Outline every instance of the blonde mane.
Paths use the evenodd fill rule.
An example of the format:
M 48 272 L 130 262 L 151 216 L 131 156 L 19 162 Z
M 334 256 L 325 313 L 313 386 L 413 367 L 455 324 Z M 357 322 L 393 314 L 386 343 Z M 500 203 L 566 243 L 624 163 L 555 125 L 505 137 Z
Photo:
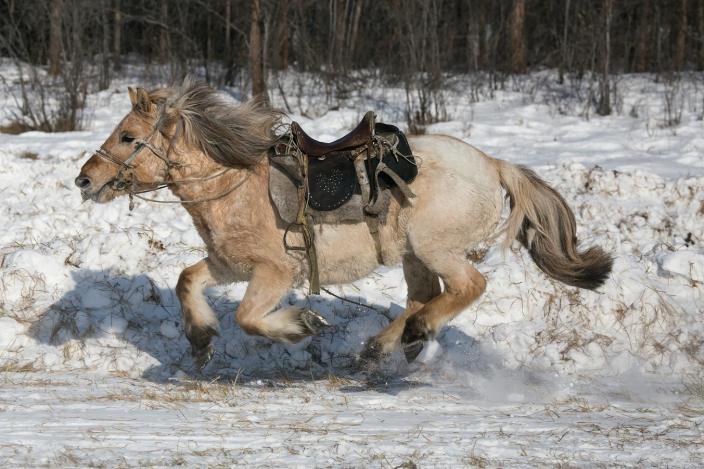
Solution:
M 183 126 L 183 139 L 187 148 L 196 148 L 221 165 L 227 167 L 250 166 L 260 161 L 262 156 L 275 142 L 277 138 L 275 131 L 284 115 L 282 111 L 267 106 L 259 98 L 253 98 L 239 106 L 234 106 L 224 100 L 222 94 L 205 83 L 197 81 L 191 76 L 185 78 L 181 86 L 154 90 L 149 93 L 150 100 L 159 106 L 165 103 L 168 107 L 168 115 L 167 122 L 174 123 L 179 118 Z M 146 116 L 141 113 L 137 105 L 133 109 L 147 120 L 153 120 L 155 116 Z

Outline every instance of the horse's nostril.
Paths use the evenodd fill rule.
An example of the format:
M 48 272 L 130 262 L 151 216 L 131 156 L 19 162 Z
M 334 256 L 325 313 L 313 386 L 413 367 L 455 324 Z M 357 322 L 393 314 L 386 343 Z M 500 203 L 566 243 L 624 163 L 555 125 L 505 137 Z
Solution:
M 75 179 L 75 183 L 77 187 L 81 189 L 82 191 L 86 191 L 90 189 L 93 185 L 92 180 L 88 177 L 84 176 L 80 176 Z

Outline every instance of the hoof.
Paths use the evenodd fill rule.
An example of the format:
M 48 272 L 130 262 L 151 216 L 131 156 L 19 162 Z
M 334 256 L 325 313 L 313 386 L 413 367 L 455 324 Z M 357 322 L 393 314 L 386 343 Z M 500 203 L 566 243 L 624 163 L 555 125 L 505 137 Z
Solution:
M 330 323 L 320 314 L 310 309 L 305 309 L 307 310 L 302 311 L 301 316 L 302 321 L 309 330 L 311 335 L 319 334 L 323 329 L 331 327 Z
M 351 369 L 353 373 L 374 371 L 378 365 L 383 356 L 381 343 L 371 338 L 366 344 L 360 353 L 356 358 L 352 364 Z
M 215 349 L 212 343 L 212 337 L 215 336 L 220 337 L 219 333 L 214 328 L 210 327 L 195 329 L 196 328 L 186 327 L 186 336 L 191 345 L 191 356 L 196 363 L 199 371 L 203 369 L 210 361 L 214 355 Z
M 401 338 L 404 354 L 408 363 L 411 363 L 420 353 L 423 349 L 424 343 L 430 339 L 430 333 L 424 320 L 419 318 L 416 316 L 412 316 L 407 319 L 403 333 Z
M 404 345 L 403 350 L 406 359 L 409 364 L 414 361 L 423 349 L 424 345 L 423 341 L 418 341 L 410 344 Z
M 199 372 L 204 369 L 211 360 L 214 354 L 215 350 L 214 346 L 212 342 L 201 348 L 196 348 L 192 346 L 191 355 L 196 364 Z

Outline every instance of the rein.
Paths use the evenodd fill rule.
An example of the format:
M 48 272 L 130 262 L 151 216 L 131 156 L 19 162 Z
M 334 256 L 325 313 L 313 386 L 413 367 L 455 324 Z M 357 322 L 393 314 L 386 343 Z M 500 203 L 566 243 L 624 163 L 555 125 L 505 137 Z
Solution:
M 146 182 L 135 180 L 134 173 L 130 173 L 129 178 L 124 175 L 125 170 L 137 168 L 131 163 L 145 147 L 155 155 L 164 161 L 166 166 L 167 177 L 173 167 L 181 167 L 182 163 L 176 160 L 168 159 L 174 143 L 182 131 L 183 125 L 180 118 L 175 132 L 170 141 L 165 153 L 161 150 L 153 146 L 150 142 L 166 121 L 167 111 L 167 106 L 163 105 L 158 118 L 151 133 L 146 139 L 136 138 L 137 146 L 134 151 L 124 162 L 102 148 L 97 150 L 96 154 L 111 163 L 122 167 L 114 178 L 108 182 L 114 189 L 128 192 L 130 200 L 129 209 L 133 211 L 134 205 L 133 197 L 150 202 L 165 204 L 189 204 L 215 200 L 227 195 L 243 185 L 254 172 L 255 167 L 251 168 L 241 181 L 225 191 L 217 195 L 193 200 L 171 200 L 163 201 L 138 195 L 150 192 L 155 192 L 171 185 L 176 185 L 213 180 L 228 172 L 233 168 L 228 168 L 213 175 L 197 178 L 189 178 L 177 180 L 164 180 L 156 182 Z M 139 181 L 148 184 L 158 184 L 155 189 L 136 190 L 136 185 Z

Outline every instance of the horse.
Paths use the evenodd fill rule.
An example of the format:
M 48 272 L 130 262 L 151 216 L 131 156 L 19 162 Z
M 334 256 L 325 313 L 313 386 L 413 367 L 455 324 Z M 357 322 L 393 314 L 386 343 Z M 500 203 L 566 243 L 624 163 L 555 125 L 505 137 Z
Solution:
M 236 282 L 249 282 L 244 296 L 235 313 L 236 321 L 245 333 L 293 344 L 330 326 L 326 318 L 311 309 L 278 305 L 289 290 L 304 286 L 311 271 L 304 252 L 286 249 L 282 241 L 287 228 L 269 194 L 269 150 L 277 141 L 285 114 L 255 98 L 235 107 L 226 101 L 222 93 L 192 78 L 187 78 L 179 85 L 150 91 L 128 88 L 132 107 L 105 142 L 82 167 L 75 181 L 84 200 L 105 203 L 124 195 L 143 197 L 141 193 L 167 187 L 190 215 L 207 248 L 207 257 L 181 272 L 175 291 L 181 306 L 184 331 L 195 362 L 200 370 L 212 359 L 218 320 L 202 294 L 207 287 Z M 402 265 L 408 292 L 405 310 L 366 343 L 354 361 L 356 370 L 373 370 L 383 358 L 401 349 L 411 363 L 429 340 L 433 340 L 443 327 L 477 300 L 486 289 L 486 280 L 467 257 L 478 244 L 504 236 L 502 249 L 510 249 L 516 239 L 546 275 L 563 283 L 580 288 L 597 289 L 608 279 L 614 260 L 598 245 L 579 251 L 575 216 L 563 197 L 529 168 L 489 157 L 466 142 L 444 135 L 420 135 L 407 138 L 413 154 L 422 160 L 417 177 L 408 185 L 416 196 L 412 199 L 393 188 L 386 222 L 378 227 L 382 256 L 377 256 L 377 246 L 366 223 L 346 222 L 313 226 L 321 285 L 350 283 L 368 275 L 381 265 Z M 303 244 L 302 233 L 288 233 L 290 242 Z M 505 201 L 510 203 L 510 213 L 499 228 Z

